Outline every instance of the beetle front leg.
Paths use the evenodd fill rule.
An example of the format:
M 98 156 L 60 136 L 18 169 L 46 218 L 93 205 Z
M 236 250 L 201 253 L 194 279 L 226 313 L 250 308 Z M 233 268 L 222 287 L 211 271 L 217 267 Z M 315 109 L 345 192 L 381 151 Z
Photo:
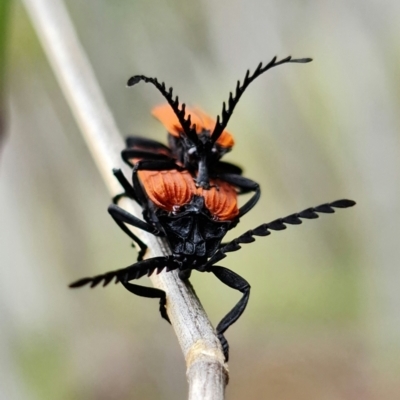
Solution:
M 129 224 L 145 231 L 153 234 L 159 236 L 158 230 L 148 223 L 143 221 L 129 213 L 115 204 L 111 204 L 108 209 L 108 211 L 114 220 L 117 224 L 140 248 L 138 256 L 138 261 L 141 261 L 147 249 L 147 245 L 143 242 L 130 230 L 129 230 L 125 224 Z
M 219 174 L 219 179 L 223 180 L 233 185 L 241 190 L 240 194 L 243 194 L 251 192 L 255 192 L 253 196 L 241 207 L 240 206 L 238 217 L 239 218 L 247 213 L 256 205 L 260 198 L 261 193 L 259 184 L 251 180 L 240 175 L 234 174 Z
M 133 199 L 140 204 L 137 197 L 136 193 L 133 187 L 124 175 L 121 169 L 113 169 L 113 173 L 116 178 L 123 188 L 124 189 L 124 193 L 119 194 L 113 197 L 112 202 L 113 200 L 113 204 L 118 204 L 119 200 L 124 197 L 127 197 Z
M 134 294 L 142 297 L 151 298 L 160 298 L 159 305 L 159 310 L 162 318 L 166 320 L 167 322 L 171 323 L 166 311 L 166 295 L 165 291 L 155 288 L 138 285 L 122 280 L 121 279 L 121 284 L 130 292 Z

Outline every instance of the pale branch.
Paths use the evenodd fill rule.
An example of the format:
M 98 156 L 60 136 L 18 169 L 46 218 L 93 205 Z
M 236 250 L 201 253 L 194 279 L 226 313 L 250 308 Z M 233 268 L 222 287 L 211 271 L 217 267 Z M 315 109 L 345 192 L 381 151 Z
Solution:
M 121 167 L 120 152 L 124 145 L 116 124 L 96 79 L 92 68 L 78 38 L 65 6 L 62 0 L 23 0 L 38 35 L 64 94 L 99 170 L 112 197 L 121 192 L 121 188 L 112 173 L 112 168 Z M 223 399 L 225 386 L 228 380 L 228 373 L 220 343 L 211 324 L 191 286 L 180 280 L 175 272 L 164 272 L 150 276 L 154 286 L 167 292 L 167 312 L 177 336 L 187 363 L 187 376 L 189 383 L 189 400 L 201 399 L 218 400 Z M 150 247 L 145 258 L 167 255 L 169 251 L 165 242 L 143 231 L 135 230 L 135 234 Z M 123 199 L 122 205 L 131 213 L 140 217 L 140 208 L 130 200 Z

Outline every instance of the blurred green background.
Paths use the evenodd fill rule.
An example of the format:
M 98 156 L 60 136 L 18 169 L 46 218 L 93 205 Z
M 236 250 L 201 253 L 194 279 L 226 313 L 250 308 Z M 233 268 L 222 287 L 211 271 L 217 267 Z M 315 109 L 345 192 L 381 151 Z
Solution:
M 269 71 L 250 86 L 237 107 L 228 128 L 236 137 L 236 148 L 225 158 L 245 167 L 245 175 L 261 183 L 262 197 L 256 208 L 229 234 L 229 239 L 261 223 L 325 202 L 347 197 L 358 202 L 357 206 L 260 239 L 224 260 L 223 264 L 245 277 L 253 288 L 245 315 L 226 333 L 231 346 L 229 399 L 321 400 L 400 399 L 400 279 L 398 234 L 400 222 L 399 136 L 400 76 L 400 1 L 390 0 L 381 3 L 371 0 L 270 1 L 260 0 L 188 1 L 68 0 L 68 9 L 121 131 L 165 141 L 164 128 L 150 116 L 151 107 L 164 101 L 153 87 L 144 84 L 129 90 L 124 86 L 129 76 L 139 73 L 157 77 L 173 87 L 182 100 L 216 116 L 239 78 L 243 79 L 246 70 L 275 56 L 314 57 L 313 64 L 283 66 Z M 7 70 L 0 83 L 3 93 L 1 119 L 7 123 L 0 157 L 0 339 L 0 398 L 5 399 L 177 399 L 186 397 L 185 363 L 171 327 L 159 317 L 156 301 L 135 297 L 117 285 L 104 289 L 71 291 L 66 287 L 71 281 L 131 264 L 137 256 L 128 239 L 105 211 L 111 200 L 89 154 L 21 3 L 15 0 L 6 18 L 7 1 L 1 0 L 1 35 L 7 23 Z M 215 325 L 240 297 L 210 275 L 194 273 L 191 281 Z M 5 61 L 2 53 L 0 67 L 2 73 Z

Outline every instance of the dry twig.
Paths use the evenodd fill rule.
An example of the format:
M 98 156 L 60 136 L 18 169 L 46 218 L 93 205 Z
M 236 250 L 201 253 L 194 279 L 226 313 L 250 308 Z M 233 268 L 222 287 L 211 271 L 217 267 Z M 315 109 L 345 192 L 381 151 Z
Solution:
M 23 0 L 50 62 L 98 168 L 112 196 L 122 191 L 112 173 L 112 168 L 121 167 L 120 151 L 123 147 L 122 139 L 112 115 L 106 103 L 89 62 L 79 41 L 62 0 Z M 186 359 L 189 385 L 189 400 L 220 400 L 224 398 L 224 391 L 228 378 L 227 368 L 218 338 L 192 288 L 180 280 L 175 272 L 164 272 L 151 277 L 153 285 L 167 292 L 167 311 Z M 162 241 L 147 233 L 135 229 L 135 234 L 148 244 L 151 251 L 147 251 L 146 258 L 169 254 L 168 250 Z M 137 216 L 141 214 L 137 205 L 125 199 L 124 207 Z

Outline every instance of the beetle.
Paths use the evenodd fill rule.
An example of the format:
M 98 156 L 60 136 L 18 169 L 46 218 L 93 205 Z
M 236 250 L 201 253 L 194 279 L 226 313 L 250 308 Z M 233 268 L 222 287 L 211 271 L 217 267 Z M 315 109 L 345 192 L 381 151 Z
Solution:
M 168 134 L 168 143 L 169 147 L 157 141 L 151 139 L 135 136 L 128 136 L 126 139 L 126 147 L 121 153 L 122 158 L 126 164 L 133 167 L 138 158 L 142 160 L 152 161 L 153 169 L 161 170 L 175 168 L 177 165 L 182 166 L 193 174 L 197 174 L 199 163 L 195 161 L 194 156 L 196 149 L 189 146 L 182 130 L 179 126 L 179 121 L 169 104 L 163 104 L 153 108 L 152 113 L 164 126 L 167 130 Z M 224 130 L 221 136 L 212 149 L 208 158 L 200 167 L 207 176 L 207 181 L 212 178 L 221 173 L 227 173 L 239 175 L 243 172 L 241 168 L 236 165 L 219 160 L 223 155 L 230 151 L 234 143 L 234 139 L 232 134 Z M 215 121 L 199 108 L 193 108 L 185 107 L 188 114 L 199 138 L 205 140 L 209 140 L 209 134 L 213 128 Z M 204 188 L 209 188 L 209 185 L 204 183 L 200 186 Z M 146 169 L 141 164 L 137 169 Z
M 193 270 L 212 273 L 222 282 L 228 286 L 241 292 L 243 297 L 220 322 L 215 328 L 227 361 L 229 357 L 229 346 L 224 333 L 241 315 L 245 309 L 250 295 L 250 285 L 246 280 L 234 272 L 224 267 L 215 264 L 226 257 L 226 253 L 236 251 L 241 248 L 240 244 L 249 243 L 255 240 L 254 236 L 268 236 L 273 229 L 277 231 L 285 229 L 287 224 L 292 225 L 302 224 L 302 219 L 311 219 L 318 218 L 318 213 L 333 213 L 335 208 L 346 208 L 355 205 L 354 201 L 344 199 L 314 207 L 273 221 L 248 231 L 226 244 L 222 244 L 222 239 L 228 231 L 236 226 L 243 215 L 248 212 L 251 199 L 241 207 L 238 206 L 237 193 L 234 187 L 226 181 L 215 179 L 210 180 L 211 185 L 209 189 L 196 186 L 190 173 L 183 168 L 159 171 L 140 170 L 133 173 L 131 186 L 120 170 L 114 170 L 114 174 L 126 191 L 128 196 L 132 197 L 142 206 L 144 221 L 134 216 L 115 204 L 109 206 L 108 211 L 118 225 L 140 248 L 138 261 L 128 267 L 92 277 L 84 278 L 72 283 L 70 287 L 75 288 L 87 285 L 94 287 L 101 283 L 106 286 L 114 279 L 132 293 L 143 297 L 158 298 L 161 316 L 169 322 L 166 310 L 166 293 L 160 289 L 140 286 L 129 282 L 155 272 L 160 273 L 164 268 L 168 271 L 178 270 L 181 279 L 187 280 Z M 139 238 L 128 229 L 127 225 L 133 226 L 157 236 L 166 238 L 173 254 L 142 260 L 147 247 Z
M 234 96 L 230 91 L 228 107 L 224 101 L 221 115 L 214 121 L 199 109 L 187 110 L 184 102 L 180 105 L 178 97 L 174 98 L 172 87 L 167 90 L 164 82 L 160 82 L 155 78 L 139 75 L 132 76 L 126 84 L 130 87 L 142 81 L 153 84 L 157 88 L 167 101 L 170 107 L 162 106 L 155 109 L 152 113 L 164 124 L 168 132 L 169 151 L 165 154 L 167 147 L 157 142 L 139 138 L 132 138 L 127 144 L 129 148 L 122 152 L 123 159 L 130 165 L 129 159 L 139 157 L 148 161 L 146 166 L 140 164 L 137 168 L 142 168 L 163 169 L 174 169 L 175 162 L 182 166 L 196 176 L 195 180 L 197 185 L 208 190 L 210 186 L 210 177 L 220 171 L 233 174 L 241 174 L 240 168 L 234 165 L 220 162 L 221 157 L 232 149 L 234 142 L 232 135 L 225 129 L 234 110 L 246 88 L 260 75 L 274 67 L 288 63 L 308 63 L 313 60 L 309 58 L 294 59 L 290 56 L 278 61 L 276 56 L 266 66 L 261 62 L 252 74 L 248 69 L 242 84 L 238 80 Z M 144 146 L 139 155 L 134 148 L 136 146 Z
M 140 171 L 166 171 L 171 170 L 186 171 L 190 173 L 194 182 L 196 182 L 196 175 L 197 171 L 186 170 L 174 157 L 173 151 L 166 146 L 158 142 L 149 139 L 137 137 L 128 137 L 126 141 L 128 147 L 121 152 L 124 161 L 132 167 L 132 180 L 137 182 L 136 174 Z M 242 176 L 242 170 L 238 167 L 232 164 L 220 161 L 214 167 L 211 175 L 211 179 L 225 182 L 233 186 L 239 195 L 254 192 L 250 199 L 243 208 L 243 215 L 249 211 L 255 206 L 259 199 L 261 194 L 259 184 L 252 180 Z M 115 170 L 115 174 L 125 191 L 113 198 L 113 202 L 117 204 L 120 198 L 127 196 L 139 202 L 135 192 L 120 170 Z M 214 183 L 205 187 L 197 185 L 195 186 L 207 190 L 213 187 Z M 161 154 L 162 160 L 156 159 Z

